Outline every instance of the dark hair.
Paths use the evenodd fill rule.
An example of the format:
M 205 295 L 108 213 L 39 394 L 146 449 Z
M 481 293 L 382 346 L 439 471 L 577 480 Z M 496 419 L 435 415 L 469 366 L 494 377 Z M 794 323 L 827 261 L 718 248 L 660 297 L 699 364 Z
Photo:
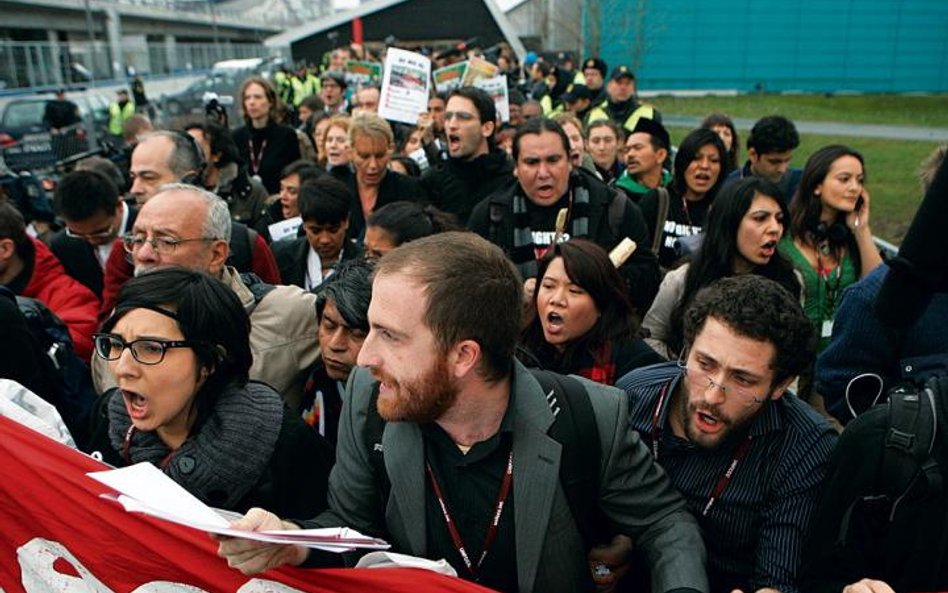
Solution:
M 30 239 L 26 232 L 26 223 L 23 214 L 9 202 L 4 199 L 0 199 L 0 239 L 12 239 L 18 250 L 22 248 Z
M 232 384 L 241 386 L 247 383 L 253 359 L 250 346 L 250 321 L 236 293 L 219 280 L 202 272 L 176 267 L 155 270 L 132 278 L 120 290 L 113 313 L 102 325 L 101 332 L 110 332 L 119 320 L 130 311 L 139 308 L 167 310 L 175 314 L 175 322 L 186 340 L 199 342 L 192 348 L 200 365 L 210 373 L 194 399 L 196 419 L 192 433 L 197 432 L 213 409 L 221 393 Z
M 758 155 L 777 152 L 783 152 L 797 148 L 800 144 L 799 135 L 792 121 L 784 117 L 775 115 L 765 117 L 757 121 L 752 128 L 747 140 L 747 149 L 753 148 Z
M 812 322 L 807 318 L 797 300 L 787 291 L 771 280 L 750 274 L 720 279 L 697 293 L 693 302 L 684 315 L 685 348 L 690 348 L 708 318 L 712 317 L 740 336 L 770 343 L 776 352 L 770 364 L 774 374 L 772 387 L 805 371 L 812 362 L 815 355 L 816 337 Z
M 118 189 L 112 181 L 104 175 L 95 171 L 74 171 L 65 175 L 61 180 L 54 193 L 53 206 L 56 214 L 67 221 L 84 221 L 99 213 L 114 215 L 119 201 Z
M 701 124 L 701 127 L 711 129 L 717 126 L 724 126 L 728 128 L 732 136 L 732 142 L 731 147 L 727 153 L 727 158 L 725 170 L 725 174 L 739 167 L 739 160 L 738 156 L 739 146 L 739 139 L 738 134 L 732 119 L 723 113 L 716 112 L 707 116 Z
M 388 253 L 377 262 L 375 278 L 396 274 L 405 274 L 423 285 L 426 296 L 424 323 L 432 332 L 442 353 L 463 340 L 473 340 L 481 346 L 482 361 L 477 370 L 485 380 L 495 382 L 509 376 L 512 370 L 514 353 L 518 338 L 523 297 L 522 280 L 516 269 L 501 249 L 475 234 L 468 232 L 447 232 L 429 236 L 407 243 Z
M 280 173 L 280 180 L 295 174 L 299 176 L 301 186 L 306 180 L 323 175 L 324 171 L 310 160 L 304 159 L 299 159 L 284 166 Z
M 325 104 L 321 97 L 317 94 L 310 94 L 301 100 L 299 107 L 307 107 L 310 111 L 314 113 L 323 111 L 325 108 Z
M 517 162 L 520 149 L 520 141 L 523 136 L 530 134 L 539 135 L 545 132 L 553 132 L 559 135 L 566 155 L 570 155 L 570 142 L 568 137 L 560 124 L 549 118 L 544 116 L 530 118 L 518 127 L 513 139 L 512 152 L 513 161 Z
M 92 171 L 97 172 L 103 175 L 113 182 L 121 195 L 129 190 L 129 183 L 122 171 L 116 163 L 104 157 L 95 155 L 85 158 L 80 161 L 76 164 L 75 171 Z
M 415 202 L 403 201 L 397 201 L 384 205 L 369 216 L 366 227 L 377 227 L 386 231 L 396 246 L 427 236 L 441 232 L 457 230 L 463 230 L 455 215 L 443 211 L 431 206 L 424 206 Z
M 456 96 L 467 99 L 472 102 L 478 114 L 481 125 L 489 122 L 496 123 L 497 119 L 496 107 L 494 101 L 486 91 L 472 86 L 466 86 L 455 89 L 449 94 L 448 99 Z
M 845 145 L 829 145 L 819 149 L 809 157 L 804 168 L 798 188 L 790 204 L 790 232 L 791 236 L 815 247 L 817 230 L 821 223 L 822 199 L 815 193 L 817 188 L 827 177 L 833 164 L 839 159 L 848 156 L 856 158 L 862 165 L 865 175 L 865 164 L 863 156 L 857 151 Z M 846 212 L 837 212 L 836 219 L 829 224 L 837 223 L 847 231 L 838 235 L 832 233 L 826 234 L 831 252 L 838 258 L 844 248 L 850 248 L 848 253 L 852 256 L 858 274 L 861 268 L 855 241 L 845 224 Z
M 676 191 L 683 198 L 687 188 L 685 177 L 685 172 L 697 155 L 701 148 L 707 145 L 713 145 L 718 152 L 721 165 L 721 170 L 715 182 L 702 199 L 713 199 L 724 181 L 727 154 L 722 140 L 714 131 L 704 128 L 698 128 L 688 134 L 679 146 L 674 162 L 674 177 L 673 184 Z
M 307 179 L 300 185 L 298 201 L 300 215 L 305 222 L 314 222 L 318 224 L 339 224 L 348 218 L 351 204 L 354 198 L 349 187 L 341 181 L 329 175 L 323 175 L 316 178 Z
M 409 177 L 419 178 L 421 175 L 421 171 L 420 167 L 416 161 L 410 157 L 403 155 L 397 155 L 392 157 L 390 162 L 397 162 L 406 168 L 406 175 Z
M 316 308 L 317 316 L 321 321 L 327 301 L 332 301 L 343 320 L 350 328 L 358 329 L 368 333 L 369 327 L 367 313 L 371 298 L 371 276 L 373 268 L 372 262 L 359 258 L 344 261 L 337 265 L 334 272 L 313 291 L 317 293 Z
M 213 161 L 213 155 L 219 154 L 221 159 L 213 164 L 218 167 L 233 163 L 241 163 L 239 152 L 228 127 L 212 119 L 201 122 L 193 122 L 185 126 L 184 131 L 199 130 L 207 138 L 211 154 L 206 155 L 207 162 Z
M 778 205 L 783 216 L 784 234 L 790 217 L 779 187 L 763 178 L 749 177 L 729 184 L 718 195 L 705 223 L 704 236 L 701 246 L 694 255 L 687 272 L 682 296 L 670 315 L 669 349 L 674 352 L 682 352 L 682 319 L 685 312 L 700 289 L 721 278 L 734 275 L 734 262 L 739 255 L 737 240 L 739 228 L 756 195 L 770 196 Z M 798 299 L 801 290 L 792 266 L 778 251 L 772 256 L 767 264 L 754 268 L 752 273 L 775 281 Z
M 542 360 L 561 360 L 560 369 L 564 372 L 575 372 L 582 357 L 587 354 L 594 354 L 604 344 L 610 341 L 633 338 L 639 330 L 638 321 L 628 297 L 626 284 L 604 249 L 595 243 L 584 239 L 572 239 L 549 250 L 538 263 L 537 279 L 532 301 L 536 303 L 544 275 L 551 263 L 558 257 L 562 258 L 565 271 L 570 280 L 587 292 L 594 301 L 599 317 L 587 334 L 566 345 L 562 354 L 557 353 L 554 347 L 545 341 L 540 319 L 537 315 L 522 333 L 522 345 Z

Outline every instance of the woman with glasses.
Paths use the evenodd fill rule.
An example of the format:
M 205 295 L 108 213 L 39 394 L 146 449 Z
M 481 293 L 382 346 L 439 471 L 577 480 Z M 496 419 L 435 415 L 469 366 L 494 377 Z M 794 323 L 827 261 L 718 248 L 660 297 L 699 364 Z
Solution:
M 548 251 L 538 264 L 538 273 L 533 295 L 536 313 L 521 336 L 521 360 L 527 366 L 537 366 L 563 374 L 576 374 L 609 386 L 632 369 L 664 361 L 638 335 L 638 321 L 628 300 L 625 284 L 606 252 L 596 244 L 580 238 L 557 245 Z
M 106 360 L 118 386 L 102 395 L 96 407 L 87 451 L 98 451 L 106 462 L 119 467 L 147 461 L 154 464 L 200 500 L 215 507 L 242 512 L 254 506 L 279 509 L 294 516 L 309 516 L 325 508 L 328 474 L 332 464 L 331 448 L 322 438 L 285 407 L 280 395 L 269 386 L 247 379 L 252 360 L 249 340 L 250 322 L 235 293 L 219 281 L 199 272 L 175 268 L 150 272 L 132 279 L 121 291 L 114 311 L 94 339 L 96 355 Z
M 682 317 L 700 289 L 723 277 L 745 274 L 755 274 L 774 280 L 798 299 L 801 289 L 800 283 L 788 261 L 776 253 L 776 247 L 784 233 L 788 214 L 778 187 L 762 178 L 750 177 L 726 186 L 717 198 L 707 220 L 702 244 L 689 262 L 666 274 L 658 293 L 643 321 L 643 328 L 648 331 L 647 343 L 662 355 L 673 360 L 682 350 Z

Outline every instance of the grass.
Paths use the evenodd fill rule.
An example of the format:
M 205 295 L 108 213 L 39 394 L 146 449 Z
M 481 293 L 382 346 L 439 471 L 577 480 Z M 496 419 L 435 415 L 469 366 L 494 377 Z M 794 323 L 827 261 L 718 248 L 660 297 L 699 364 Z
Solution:
M 771 95 L 744 95 L 733 97 L 707 97 L 685 98 L 662 96 L 649 99 L 663 113 L 702 117 L 714 111 L 722 111 L 735 118 L 757 119 L 763 115 L 778 114 L 796 120 L 805 121 L 879 124 L 930 127 L 948 127 L 948 94 L 916 96 L 912 95 Z
M 948 127 L 948 95 L 916 96 L 882 95 L 843 96 L 801 95 L 747 95 L 735 97 L 709 97 L 689 98 L 657 97 L 651 100 L 664 114 L 697 116 L 702 117 L 713 111 L 721 111 L 735 118 L 757 119 L 765 114 L 781 114 L 798 121 L 824 121 L 852 123 Z M 827 144 L 846 144 L 861 152 L 866 160 L 867 186 L 871 199 L 871 226 L 875 235 L 896 244 L 901 241 L 921 201 L 922 196 L 916 173 L 919 165 L 938 145 L 933 142 L 896 140 L 810 134 L 803 134 L 792 165 L 802 169 L 810 153 Z M 673 142 L 679 143 L 690 130 L 682 127 L 669 127 Z M 748 132 L 739 134 L 742 147 Z

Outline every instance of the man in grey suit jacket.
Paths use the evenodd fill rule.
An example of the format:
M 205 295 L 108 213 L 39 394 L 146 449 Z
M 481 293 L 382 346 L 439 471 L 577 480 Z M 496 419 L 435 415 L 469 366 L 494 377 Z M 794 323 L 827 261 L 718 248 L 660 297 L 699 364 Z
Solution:
M 369 313 L 370 331 L 359 354 L 360 368 L 350 378 L 339 429 L 337 464 L 330 477 L 330 510 L 309 521 L 290 522 L 257 508 L 233 526 L 249 530 L 288 529 L 345 525 L 389 540 L 395 551 L 431 558 L 446 558 L 462 576 L 502 591 L 592 591 L 593 583 L 586 551 L 559 479 L 562 445 L 547 434 L 555 418 L 539 384 L 513 357 L 519 329 L 522 293 L 519 276 L 500 249 L 470 233 L 443 233 L 409 243 L 383 257 L 376 270 Z M 696 523 L 681 498 L 634 432 L 628 430 L 627 400 L 620 391 L 583 380 L 599 431 L 601 453 L 598 505 L 614 532 L 629 537 L 650 561 L 653 593 L 706 591 L 705 552 Z M 248 574 L 287 564 L 315 564 L 317 554 L 306 549 L 224 537 L 218 551 L 233 566 Z M 364 434 L 370 404 L 377 389 L 377 412 L 387 422 L 382 438 L 385 470 L 391 487 L 387 495 L 375 472 Z M 620 558 L 605 562 L 616 567 L 625 561 Z

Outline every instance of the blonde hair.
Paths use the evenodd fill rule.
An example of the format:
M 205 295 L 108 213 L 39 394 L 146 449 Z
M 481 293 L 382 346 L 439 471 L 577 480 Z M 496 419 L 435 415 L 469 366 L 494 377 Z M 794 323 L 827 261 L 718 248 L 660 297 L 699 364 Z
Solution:
M 354 146 L 356 136 L 366 136 L 372 139 L 384 141 L 389 148 L 394 148 L 394 135 L 390 125 L 383 119 L 374 113 L 364 112 L 353 117 L 349 123 L 348 132 L 350 146 Z

